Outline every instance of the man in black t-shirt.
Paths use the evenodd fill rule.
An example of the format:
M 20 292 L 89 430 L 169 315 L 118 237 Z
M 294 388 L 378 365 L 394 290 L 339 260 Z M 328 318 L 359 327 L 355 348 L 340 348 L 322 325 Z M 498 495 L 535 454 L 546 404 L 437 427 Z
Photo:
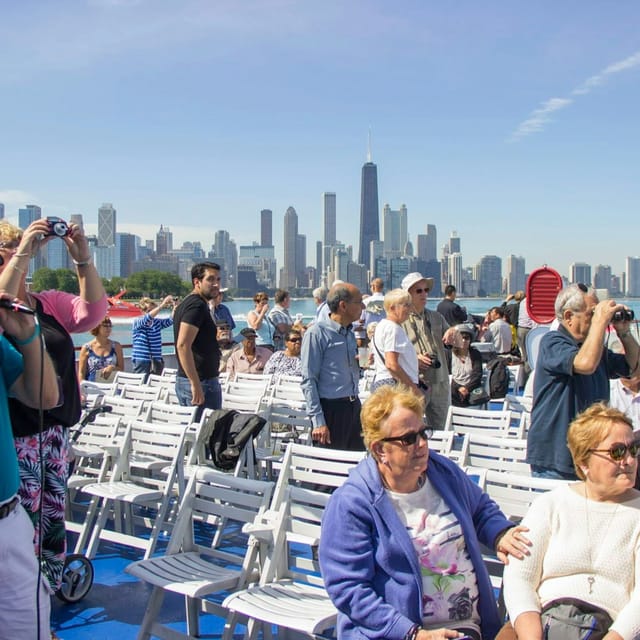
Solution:
M 175 388 L 180 404 L 184 406 L 196 405 L 200 408 L 197 415 L 198 420 L 203 408 L 221 409 L 221 390 L 218 378 L 220 350 L 216 337 L 216 328 L 210 312 L 208 303 L 219 292 L 220 278 L 220 266 L 212 262 L 203 262 L 192 266 L 191 275 L 194 289 L 177 307 L 174 314 L 174 335 L 178 365 L 178 370 Z

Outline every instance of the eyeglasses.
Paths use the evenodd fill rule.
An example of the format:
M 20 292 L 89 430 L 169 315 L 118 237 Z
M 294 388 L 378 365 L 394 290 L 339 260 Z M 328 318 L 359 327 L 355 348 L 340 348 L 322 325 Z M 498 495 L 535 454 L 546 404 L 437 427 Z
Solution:
M 10 242 L 0 241 L 0 250 L 17 250 L 19 243 L 17 242 Z
M 471 336 L 467 334 L 461 334 L 461 339 L 464 340 L 471 340 Z
M 295 337 L 297 338 L 288 338 L 288 341 L 294 343 L 299 343 L 301 342 L 301 338 Z
M 432 436 L 432 429 L 426 426 L 415 432 L 408 433 L 401 436 L 381 438 L 379 442 L 397 442 L 402 446 L 406 447 L 415 445 L 419 436 L 426 441 Z
M 607 449 L 591 449 L 588 451 L 595 453 L 595 452 L 608 454 L 612 460 L 618 462 L 624 459 L 628 454 L 635 458 L 637 458 L 640 454 L 640 443 L 633 442 L 629 445 L 622 443 L 614 443 Z
M 110 328 L 112 327 L 112 323 L 110 322 L 104 322 L 100 325 L 104 327 L 108 327 Z
M 430 290 L 426 288 L 419 288 L 414 290 L 414 293 L 418 294 L 425 293 L 429 293 Z
M 583 283 L 577 283 L 576 285 L 581 292 L 586 293 L 588 292 L 588 286 Z

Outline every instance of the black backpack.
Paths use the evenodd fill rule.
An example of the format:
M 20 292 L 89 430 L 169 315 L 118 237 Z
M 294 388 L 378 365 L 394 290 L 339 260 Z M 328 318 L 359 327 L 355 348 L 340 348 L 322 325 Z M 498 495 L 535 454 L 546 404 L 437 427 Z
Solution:
M 486 364 L 489 380 L 489 395 L 491 399 L 500 399 L 505 397 L 508 391 L 509 385 L 509 372 L 506 361 L 501 358 L 494 358 Z
M 266 420 L 258 415 L 241 413 L 235 410 L 225 410 L 221 409 L 213 412 L 210 418 L 213 422 L 213 430 L 209 442 L 209 447 L 212 459 L 216 467 L 223 470 L 231 470 L 235 467 L 243 448 L 252 441 L 266 424 Z

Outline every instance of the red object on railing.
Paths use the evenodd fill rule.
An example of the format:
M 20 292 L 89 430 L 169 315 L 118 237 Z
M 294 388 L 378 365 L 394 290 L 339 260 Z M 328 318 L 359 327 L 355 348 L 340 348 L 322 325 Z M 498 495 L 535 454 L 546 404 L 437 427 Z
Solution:
M 558 294 L 562 288 L 562 279 L 559 273 L 550 267 L 544 266 L 531 272 L 526 283 L 526 300 L 527 312 L 533 321 L 540 324 L 550 324 L 555 318 L 555 301 Z

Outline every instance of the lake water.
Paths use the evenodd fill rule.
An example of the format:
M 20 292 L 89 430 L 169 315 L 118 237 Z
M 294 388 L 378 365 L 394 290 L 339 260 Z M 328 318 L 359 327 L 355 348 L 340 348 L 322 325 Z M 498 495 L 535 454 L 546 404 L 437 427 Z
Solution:
M 249 299 L 240 299 L 224 303 L 229 307 L 236 324 L 235 335 L 243 328 L 247 326 L 246 321 L 246 313 L 254 308 L 253 300 Z M 503 298 L 460 298 L 456 301 L 470 313 L 483 315 L 493 306 L 501 304 Z M 290 314 L 295 317 L 296 313 L 301 313 L 305 322 L 309 322 L 315 315 L 316 306 L 311 298 L 291 299 Z M 112 318 L 113 324 L 112 338 L 124 344 L 131 344 L 131 330 L 132 320 L 124 318 Z M 633 309 L 637 319 L 640 315 L 640 300 L 619 299 L 618 301 Z M 75 334 L 73 338 L 76 346 L 81 346 L 92 339 L 92 335 L 88 332 L 83 334 Z M 163 331 L 163 342 L 173 342 L 173 328 L 168 328 Z M 428 308 L 435 309 L 440 299 L 428 300 Z M 167 350 L 173 351 L 173 347 L 166 347 Z M 168 315 L 161 312 L 160 317 Z

